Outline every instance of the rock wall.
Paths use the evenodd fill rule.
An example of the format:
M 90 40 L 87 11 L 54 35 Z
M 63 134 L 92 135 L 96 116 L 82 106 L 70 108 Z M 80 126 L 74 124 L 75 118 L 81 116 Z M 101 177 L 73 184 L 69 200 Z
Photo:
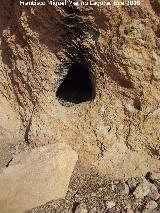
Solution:
M 3 83 L 1 87 L 1 96 L 11 105 L 17 120 L 19 138 L 23 138 L 23 142 L 33 147 L 58 142 L 62 142 L 70 145 L 78 152 L 80 165 L 95 168 L 113 178 L 125 178 L 144 174 L 149 171 L 157 171 L 159 162 L 160 110 L 159 106 L 160 96 L 160 51 L 159 1 L 142 1 L 142 6 L 129 7 L 125 6 L 121 7 L 80 7 L 72 6 L 58 7 L 48 6 L 28 7 L 20 6 L 18 1 L 2 0 L 1 7 L 1 17 L 3 22 L 1 26 L 1 69 L 0 78 Z M 60 100 L 56 95 L 57 90 L 73 64 L 80 64 L 86 67 L 93 76 L 93 85 L 96 91 L 95 99 L 76 104 Z M 15 125 L 11 123 L 9 129 L 14 132 Z

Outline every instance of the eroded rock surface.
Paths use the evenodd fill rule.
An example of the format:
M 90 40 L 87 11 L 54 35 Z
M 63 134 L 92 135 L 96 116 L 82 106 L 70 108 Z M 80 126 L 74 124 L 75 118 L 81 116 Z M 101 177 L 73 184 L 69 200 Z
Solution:
M 118 154 L 120 159 L 119 167 L 124 166 L 120 162 L 125 162 L 125 170 L 122 169 L 121 178 L 124 178 L 128 169 L 128 176 L 144 175 L 148 170 L 155 170 L 151 165 L 156 165 L 159 157 L 159 127 L 160 123 L 159 114 L 160 89 L 159 78 L 160 63 L 159 48 L 159 17 L 153 4 L 148 1 L 142 2 L 141 6 L 131 7 L 94 7 L 90 6 L 86 7 L 75 6 L 55 7 L 47 5 L 44 7 L 20 6 L 18 2 L 9 0 L 1 2 L 1 15 L 2 19 L 1 30 L 1 55 L 2 65 L 1 78 L 3 82 L 1 88 L 2 96 L 11 101 L 13 107 L 19 110 L 15 112 L 21 119 L 21 129 L 24 141 L 32 146 L 40 146 L 47 143 L 62 142 L 70 145 L 79 153 L 81 164 L 100 164 L 99 171 L 104 172 L 104 166 L 109 159 L 103 161 L 103 157 L 109 152 Z M 58 97 L 56 92 L 71 67 L 75 67 L 79 65 L 81 69 L 85 69 L 92 74 L 92 86 L 96 93 L 91 99 L 86 97 L 80 97 L 81 103 L 74 101 L 77 94 L 84 96 L 84 90 L 74 91 L 74 85 L 65 87 L 62 94 Z M 114 161 L 111 175 L 117 178 L 115 161 L 112 155 L 110 160 Z M 130 155 L 133 160 L 133 165 L 128 164 L 126 160 Z M 71 84 L 78 84 L 71 80 Z M 137 163 L 136 158 L 142 160 Z M 70 89 L 70 98 L 68 93 Z
M 54 7 L 49 5 L 36 7 L 32 6 L 20 6 L 18 0 L 2 0 L 0 6 L 0 42 L 0 89 L 1 93 L 0 130 L 0 142 L 23 143 L 31 148 L 62 142 L 71 146 L 79 155 L 78 166 L 91 171 L 95 171 L 111 180 L 137 178 L 144 176 L 149 172 L 154 176 L 159 173 L 160 139 L 160 56 L 160 37 L 159 0 L 145 0 L 140 6 L 96 7 L 90 6 L 84 7 L 76 6 Z M 77 79 L 83 80 L 81 70 L 87 72 L 87 80 L 84 78 L 85 88 L 81 88 Z M 70 71 L 77 71 L 78 78 L 72 75 L 70 81 L 66 80 Z M 1 164 L 5 165 L 11 156 L 9 155 Z M 112 211 L 117 213 L 119 207 L 115 206 Z M 160 183 L 155 180 L 156 188 Z

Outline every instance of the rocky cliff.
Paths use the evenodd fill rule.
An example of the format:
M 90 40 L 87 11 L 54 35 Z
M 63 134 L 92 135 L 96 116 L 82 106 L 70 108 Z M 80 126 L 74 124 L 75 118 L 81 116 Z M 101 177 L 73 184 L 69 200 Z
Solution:
M 160 130 L 160 50 L 160 26 L 159 22 L 160 4 L 158 0 L 151 1 L 147 0 L 136 6 L 107 6 L 103 7 L 91 6 L 79 6 L 71 5 L 56 7 L 48 5 L 44 6 L 20 6 L 19 1 L 13 0 L 1 0 L 0 16 L 1 20 L 0 31 L 1 38 L 0 75 L 1 107 L 0 118 L 1 144 L 23 144 L 30 147 L 38 147 L 43 145 L 62 142 L 71 146 L 79 155 L 78 165 L 105 175 L 110 179 L 123 179 L 145 175 L 149 172 L 154 174 L 159 170 Z

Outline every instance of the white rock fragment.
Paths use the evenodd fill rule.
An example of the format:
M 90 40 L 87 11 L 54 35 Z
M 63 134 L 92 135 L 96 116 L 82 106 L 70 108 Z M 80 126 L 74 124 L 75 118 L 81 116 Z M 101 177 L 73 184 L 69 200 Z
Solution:
M 146 208 L 152 210 L 156 208 L 157 208 L 158 204 L 154 201 L 152 200 L 148 202 L 146 206 Z
M 155 180 L 154 183 L 154 184 L 159 191 L 160 189 L 160 181 L 159 180 Z
M 130 178 L 127 182 L 128 185 L 130 189 L 133 189 L 131 190 L 135 189 L 138 184 L 142 182 L 142 178 Z
M 160 197 L 160 195 L 157 188 L 154 184 L 152 184 L 150 190 L 149 194 L 148 195 L 151 199 L 156 200 L 158 200 Z
M 62 144 L 56 144 L 52 145 L 49 145 L 34 149 L 33 150 L 20 153 L 12 162 L 9 167 L 4 169 L 0 175 L 0 213 L 21 213 L 25 211 L 38 206 L 44 204 L 50 200 L 63 198 L 66 194 L 68 187 L 71 175 L 77 160 L 77 154 L 69 146 Z
M 142 183 L 139 184 L 133 193 L 133 195 L 136 197 L 134 198 L 141 199 L 142 199 L 150 193 L 152 184 L 150 183 L 144 178 Z
M 111 201 L 107 202 L 107 209 L 111 209 L 111 208 L 115 207 L 115 202 L 114 201 Z

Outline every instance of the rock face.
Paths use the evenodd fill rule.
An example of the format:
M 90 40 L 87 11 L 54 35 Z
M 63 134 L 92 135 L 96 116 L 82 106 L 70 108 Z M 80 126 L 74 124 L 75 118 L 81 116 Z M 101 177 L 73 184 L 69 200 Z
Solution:
M 1 0 L 1 23 L 1 55 L 0 60 L 1 68 L 0 79 L 3 83 L 0 89 L 3 97 L 11 106 L 20 123 L 18 130 L 19 137 L 23 136 L 23 141 L 32 147 L 44 145 L 62 141 L 76 150 L 80 157 L 80 164 L 96 167 L 98 171 L 106 174 L 113 179 L 120 178 L 120 179 L 144 175 L 149 171 L 153 173 L 158 170 L 159 162 L 160 108 L 159 104 L 160 98 L 160 56 L 159 52 L 160 42 L 160 31 L 158 6 L 160 1 L 143 1 L 140 6 L 109 7 L 77 6 L 54 7 L 49 5 L 43 6 L 20 6 L 17 0 Z M 81 79 L 85 87 L 81 87 L 77 79 Z M 15 129 L 14 124 L 10 123 L 10 129 Z M 73 71 L 77 72 L 77 78 L 73 75 Z M 15 131 L 12 131 L 13 136 Z
M 8 213 L 10 212 L 14 213 L 21 213 L 34 207 L 44 204 L 50 200 L 63 198 L 66 194 L 73 169 L 77 160 L 77 155 L 69 146 L 62 144 L 56 144 L 54 145 L 50 145 L 24 152 L 15 157 L 8 168 L 4 169 L 0 175 L 0 187 L 1 191 L 0 196 L 0 213 Z
M 126 202 L 122 205 L 130 204 L 132 210 L 142 212 L 143 202 L 148 203 L 150 199 L 158 203 L 160 184 L 159 180 L 160 156 L 160 68 L 160 35 L 159 0 L 141 0 L 141 5 L 133 6 L 80 6 L 71 5 L 55 7 L 48 4 L 46 0 L 46 6 L 26 6 L 20 5 L 18 0 L 1 0 L 0 7 L 0 143 L 0 167 L 8 167 L 2 171 L 0 178 L 1 203 L 3 211 L 17 211 L 34 207 L 52 199 L 64 196 L 76 157 L 72 152 L 58 148 L 56 153 L 45 146 L 49 145 L 63 143 L 74 149 L 79 155 L 78 167 L 81 172 L 73 185 L 74 190 L 67 204 L 60 201 L 59 205 L 52 212 L 65 212 L 68 207 L 68 212 L 79 211 L 101 212 L 106 210 L 112 212 L 125 211 L 119 201 L 132 196 L 135 201 L 135 205 Z M 99 178 L 103 173 L 109 182 L 116 180 L 128 184 L 119 189 L 120 195 L 116 193 L 116 185 L 110 190 L 110 185 L 106 183 L 102 184 L 103 193 L 99 194 L 97 185 L 99 179 L 91 184 L 95 176 Z M 21 151 L 21 145 L 28 149 L 37 148 L 32 151 L 24 152 L 16 158 L 13 156 Z M 151 180 L 139 181 L 139 177 L 146 177 L 151 172 Z M 109 209 L 106 204 L 111 201 L 116 205 Z M 79 195 L 79 191 L 84 202 L 75 199 Z M 98 193 L 90 200 L 90 192 Z M 65 163 L 65 159 L 70 159 L 68 169 Z M 86 183 L 84 174 L 87 170 Z M 83 189 L 88 187 L 88 194 Z M 104 193 L 107 197 L 104 201 Z M 15 207 L 10 203 L 16 203 Z

